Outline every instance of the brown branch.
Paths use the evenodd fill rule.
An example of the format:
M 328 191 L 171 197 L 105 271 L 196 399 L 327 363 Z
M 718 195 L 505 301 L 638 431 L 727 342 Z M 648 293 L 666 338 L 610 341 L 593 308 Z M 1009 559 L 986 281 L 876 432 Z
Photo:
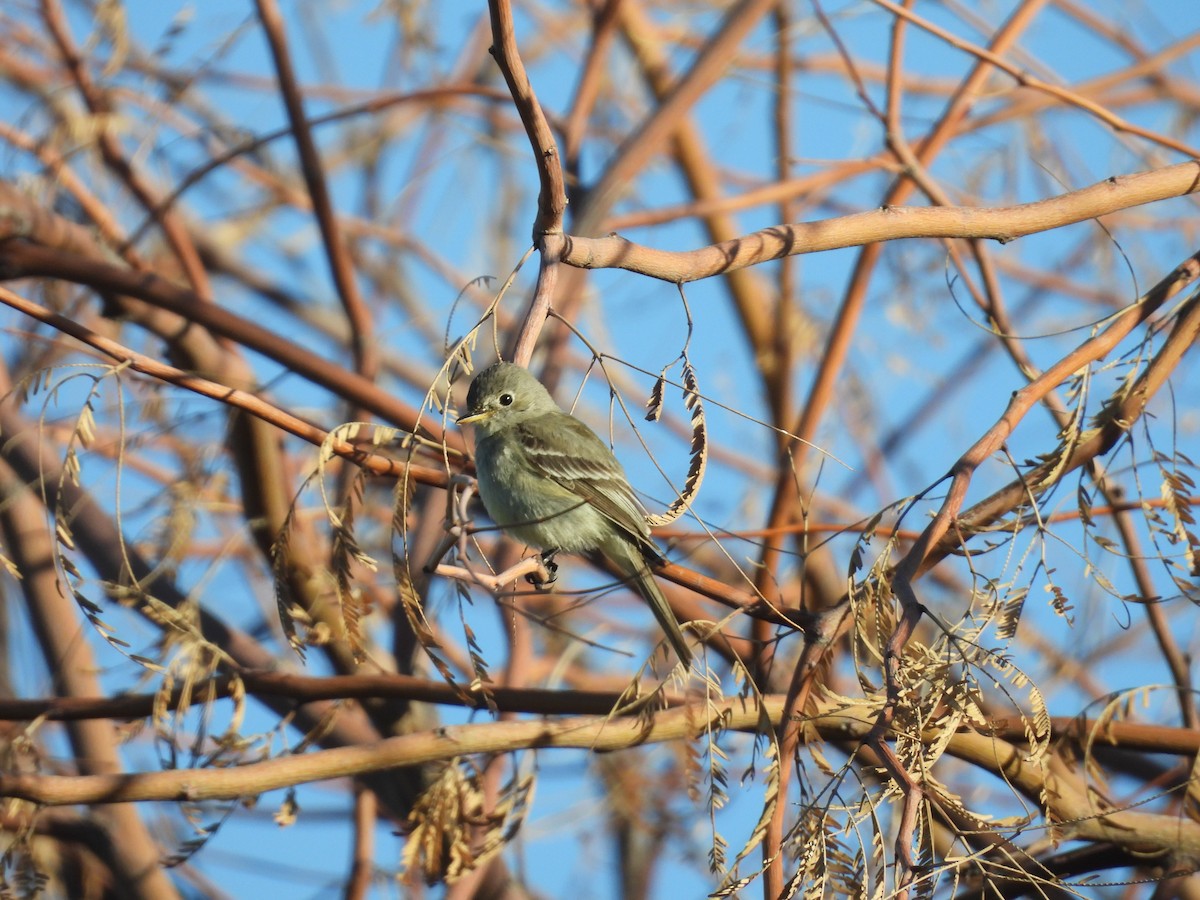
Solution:
M 897 171 L 889 154 L 880 154 L 866 158 L 836 162 L 814 172 L 762 185 L 735 194 L 714 196 L 662 207 L 638 209 L 614 214 L 604 222 L 611 231 L 651 227 L 690 217 L 706 218 L 715 214 L 732 213 L 771 203 L 798 203 L 813 195 L 819 195 L 836 185 L 865 174 L 880 171 Z
M 741 43 L 759 21 L 769 12 L 777 0 L 739 0 L 726 14 L 717 32 L 707 39 L 688 71 L 681 76 L 643 122 L 620 146 L 597 182 L 589 189 L 585 203 L 586 209 L 575 221 L 576 230 L 587 236 L 595 232 L 620 195 L 671 138 L 696 104 L 726 72 Z M 631 14 L 634 3 L 628 2 L 621 11 L 622 16 Z
M 107 98 L 94 82 L 73 42 L 66 19 L 58 0 L 41 0 L 44 21 L 91 114 L 100 117 L 112 112 Z M 183 271 L 199 297 L 211 298 L 211 287 L 205 270 L 182 222 L 173 213 L 163 213 L 156 218 Z M 106 165 L 149 212 L 159 205 L 158 195 L 134 169 L 122 150 L 112 128 L 101 128 L 97 134 L 96 139 L 102 158 Z
M 193 601 L 171 578 L 137 551 L 87 491 L 62 476 L 62 466 L 45 445 L 36 441 L 38 430 L 13 410 L 11 403 L 0 403 L 0 433 L 10 436 L 0 447 L 0 454 L 25 483 L 40 488 L 45 506 L 70 509 L 72 536 L 78 551 L 85 556 L 99 579 L 107 584 L 153 583 L 155 599 L 178 610 Z M 278 716 L 291 716 L 291 724 L 305 733 L 320 728 L 319 742 L 324 746 L 367 744 L 380 736 L 360 707 L 333 708 L 329 702 L 320 699 L 296 709 L 295 704 L 285 699 L 264 696 L 263 703 Z M 269 669 L 278 663 L 275 656 L 247 634 L 229 625 L 201 604 L 195 611 L 202 635 L 229 655 L 234 664 L 249 669 Z M 393 774 L 370 782 L 393 815 L 405 813 L 402 780 Z
M 795 470 L 807 453 L 808 444 L 829 407 L 851 343 L 864 309 L 868 284 L 882 253 L 882 243 L 868 242 L 857 258 L 824 348 L 813 383 L 790 432 L 797 437 L 787 449 L 787 468 Z M 948 100 L 944 112 L 910 158 L 908 171 L 891 185 L 884 199 L 884 214 L 889 213 L 896 204 L 903 202 L 915 188 L 921 167 L 928 166 L 953 137 L 992 69 L 982 62 L 975 65 Z M 794 519 L 800 493 L 794 477 L 782 467 L 773 494 L 767 527 L 776 527 Z M 1008 17 L 992 37 L 992 45 L 999 53 L 1013 44 L 1046 0 L 1025 0 Z M 770 541 L 763 552 L 759 580 L 760 588 L 777 570 L 780 550 Z M 906 825 L 912 825 L 915 793 L 910 779 L 900 776 L 897 781 L 904 792 L 902 819 Z M 898 22 L 892 33 L 890 72 L 894 74 L 900 70 L 899 58 L 904 48 L 905 28 Z M 900 831 L 895 837 L 899 860 L 909 859 L 911 832 Z M 907 898 L 906 885 L 912 874 L 911 867 L 901 866 L 897 880 L 902 898 Z M 781 856 L 774 856 L 768 877 L 777 883 L 782 879 Z M 901 156 L 908 145 L 898 133 L 893 150 Z M 878 726 L 890 725 L 890 709 L 883 710 L 878 717 Z M 889 99 L 893 106 L 900 101 L 897 87 L 889 86 Z M 883 760 L 892 760 L 885 748 L 877 747 Z M 871 735 L 878 742 L 881 730 L 873 729 Z M 889 688 L 893 683 L 891 671 L 887 672 Z M 808 643 L 802 661 L 814 645 Z M 819 644 L 814 652 L 826 649 Z M 954 236 L 964 236 L 957 228 Z M 881 125 L 887 128 L 886 116 Z
M 788 355 L 779 344 L 794 340 L 795 330 L 779 326 L 778 317 L 770 307 L 773 302 L 790 317 L 801 315 L 790 299 L 771 298 L 765 282 L 751 271 L 739 270 L 720 280 L 737 310 L 739 321 L 751 349 L 774 415 L 778 415 L 788 388 L 787 365 Z M 668 147 L 694 199 L 689 208 L 697 211 L 710 242 L 717 243 L 735 239 L 741 230 L 732 212 L 715 207 L 723 201 L 722 171 L 705 144 L 704 132 L 689 114 L 691 110 L 681 106 L 672 113 L 677 120 Z M 671 67 L 671 51 L 642 3 L 629 1 L 620 8 L 620 21 L 625 40 L 639 64 L 647 85 L 661 105 L 676 96 L 681 82 L 694 78 L 711 76 L 711 66 L 697 66 L 678 77 Z M 737 31 L 720 30 L 721 47 L 706 46 L 704 53 L 714 59 L 735 52 L 741 39 Z M 620 149 L 619 154 L 646 154 L 657 148 L 652 145 L 641 147 L 630 138 Z M 633 169 L 633 160 L 620 155 L 609 166 Z M 589 210 L 583 218 L 593 222 L 601 212 L 607 221 L 607 209 Z M 575 231 L 583 236 L 592 236 L 586 221 L 578 222 Z M 663 113 L 660 107 L 653 113 L 660 128 Z M 779 154 L 782 166 L 790 163 L 785 154 Z M 749 23 L 737 20 L 739 32 Z M 637 163 L 639 168 L 649 163 L 647 158 Z
M 308 351 L 273 331 L 215 305 L 203 303 L 197 295 L 151 273 L 138 273 L 58 250 L 18 240 L 0 241 L 0 278 L 51 277 L 87 285 L 101 291 L 130 296 L 199 324 L 210 331 L 270 357 L 292 371 L 406 430 L 428 431 L 427 424 L 422 424 L 420 412 L 403 403 L 391 393 L 312 351 Z M 462 452 L 465 446 L 459 432 L 447 432 L 442 437 L 450 449 Z
M 1051 84 L 1020 69 L 1004 59 L 1002 52 L 992 51 L 959 38 L 911 11 L 888 0 L 873 0 L 876 4 L 909 21 L 953 46 L 971 54 L 1013 77 L 1018 84 L 1044 93 L 1087 112 L 1117 131 L 1131 134 L 1173 150 L 1191 158 L 1200 157 L 1200 152 L 1183 143 L 1135 125 L 1117 116 L 1101 105 L 1071 90 Z
M 1159 283 L 1141 302 L 1119 315 L 1112 325 L 1055 364 L 1024 388 L 1015 392 L 1002 418 L 954 464 L 951 470 L 951 484 L 934 520 L 894 569 L 890 587 L 901 604 L 901 615 L 888 641 L 884 656 L 888 696 L 872 734 L 877 747 L 890 727 L 898 697 L 898 669 L 904 650 L 924 611 L 912 585 L 914 578 L 931 567 L 934 548 L 941 551 L 936 558 L 944 558 L 944 544 L 961 542 L 958 535 L 973 533 L 979 525 L 970 521 L 970 515 L 957 517 L 970 482 L 977 467 L 999 449 L 1029 410 L 1081 367 L 1104 358 L 1124 337 L 1200 275 L 1200 254 L 1196 254 Z M 1063 447 L 1064 458 L 1055 457 L 1015 481 L 1003 494 L 1015 505 L 1037 496 L 1068 473 L 1108 451 L 1138 417 L 1200 333 L 1200 297 L 1194 297 L 1180 313 L 1171 335 L 1147 368 L 1122 398 L 1104 409 L 1099 427 L 1073 447 Z M 913 802 L 921 783 L 897 771 L 892 772 L 905 789 L 905 819 L 910 819 L 909 842 L 915 829 Z
M 49 311 L 0 285 L 0 302 L 79 340 L 118 362 L 128 364 L 131 369 L 215 400 L 232 408 L 240 409 L 273 426 L 319 446 L 326 442 L 330 433 L 284 411 L 253 394 L 194 375 L 127 348 L 73 320 Z M 329 445 L 332 452 L 376 474 L 407 478 L 418 483 L 447 487 L 450 477 L 444 470 L 406 463 L 378 454 L 370 453 L 344 440 L 336 440 Z
M 524 748 L 572 748 L 608 751 L 694 736 L 706 723 L 706 713 L 711 711 L 724 728 L 754 728 L 761 720 L 760 713 L 739 700 L 705 707 L 668 710 L 652 716 L 612 719 L 608 716 L 577 717 L 554 721 L 518 721 L 442 727 L 431 731 L 382 740 L 370 746 L 348 747 L 290 756 L 230 768 L 175 770 L 124 776 L 50 776 L 0 775 L 0 797 L 18 798 L 53 806 L 74 803 L 114 803 L 152 800 L 199 801 L 236 798 L 300 784 L 446 760 L 470 753 L 487 753 Z
M 1200 278 L 1200 252 L 1185 261 L 1145 295 L 1144 299 L 1118 316 L 1109 327 L 1077 348 L 1012 397 L 1002 418 L 952 466 L 950 487 L 937 516 L 895 570 L 899 584 L 926 571 L 962 544 L 957 534 L 972 536 L 1026 501 L 1032 485 L 1037 492 L 1045 488 L 1052 472 L 1060 478 L 1108 451 L 1142 413 L 1148 401 L 1164 383 L 1195 338 L 1200 300 L 1193 298 L 1177 320 L 1170 337 L 1141 376 L 1117 403 L 1104 410 L 1098 427 L 1085 434 L 1065 459 L 1050 459 L 958 516 L 971 476 L 977 466 L 1000 446 L 1026 413 L 1043 396 L 1084 365 L 1105 357 L 1124 337 L 1185 288 Z
M 646 713 L 643 704 L 629 703 L 628 691 L 574 690 L 455 685 L 438 680 L 395 674 L 336 676 L 308 676 L 267 669 L 241 669 L 235 674 L 247 696 L 282 698 L 301 705 L 322 701 L 391 698 L 483 710 L 488 708 L 488 694 L 499 710 L 549 716 L 614 715 L 637 717 Z M 97 719 L 134 720 L 152 715 L 157 701 L 165 710 L 179 710 L 184 689 L 176 687 L 165 700 L 152 693 L 84 696 L 54 696 L 32 699 L 0 699 L 0 721 L 29 721 L 43 716 L 50 721 Z M 1131 751 L 1188 756 L 1200 752 L 1200 733 L 1190 728 L 1070 717 L 1051 717 L 1054 739 Z M 1027 721 L 1000 716 L 990 719 L 980 733 L 1017 744 L 1027 740 Z M 235 690 L 233 674 L 192 684 L 192 697 L 228 698 Z M 656 695 L 656 701 L 672 710 L 694 702 L 684 694 L 668 692 Z M 783 712 L 784 695 L 767 695 L 766 708 Z M 825 710 L 820 715 L 836 718 L 836 712 Z
M 533 240 L 539 247 L 545 235 L 561 232 L 566 199 L 560 156 L 555 138 L 530 82 L 516 41 L 510 0 L 489 0 L 493 39 L 492 53 L 506 81 L 532 148 L 540 185 L 537 216 L 533 228 Z
M 959 207 L 890 207 L 817 222 L 774 226 L 722 243 L 684 253 L 643 247 L 616 235 L 596 238 L 567 235 L 563 263 L 583 268 L 620 268 L 670 282 L 690 282 L 788 256 L 907 238 L 980 238 L 1008 242 L 1026 235 L 1047 231 L 1149 203 L 1200 192 L 1200 162 L 1192 161 L 1160 169 L 1110 178 L 1090 186 L 1055 197 L 1016 206 L 985 208 Z
M 563 125 L 564 145 L 564 163 L 568 172 L 578 175 L 579 157 L 587 130 L 588 119 L 594 109 L 602 85 L 607 75 L 608 53 L 616 32 L 617 14 L 624 0 L 603 0 L 593 11 L 593 21 L 589 46 L 578 79 L 573 99 L 568 106 L 569 112 Z
M 360 783 L 355 789 L 353 822 L 354 826 L 354 837 L 350 873 L 346 880 L 343 896 L 346 900 L 366 900 L 370 886 L 374 881 L 375 868 L 374 857 L 375 842 L 374 838 L 377 821 L 377 800 L 373 792 Z
M 266 669 L 243 669 L 193 687 L 193 696 L 229 697 L 236 688 L 251 696 L 286 699 L 302 704 L 333 700 L 398 699 L 484 710 L 489 708 L 489 697 L 497 710 L 545 715 L 606 714 L 621 708 L 627 699 L 624 692 L 525 688 L 516 689 L 497 685 L 460 685 L 400 674 L 313 676 L 283 673 Z M 163 702 L 165 709 L 178 710 L 184 692 L 178 688 L 165 700 L 152 693 L 114 696 L 52 697 L 37 699 L 0 699 L 0 721 L 29 721 L 43 716 L 51 721 L 72 721 L 96 718 L 136 720 L 153 714 L 155 702 Z M 666 694 L 662 701 L 672 707 L 686 702 L 684 698 Z
M 1182 650 L 1173 631 L 1171 622 L 1154 589 L 1154 580 L 1134 521 L 1129 510 L 1120 510 L 1113 513 L 1113 519 L 1124 547 L 1124 555 L 1138 589 L 1146 618 L 1174 683 L 1182 721 L 1188 728 L 1200 730 L 1200 723 L 1190 669 L 1190 657 Z M 1118 492 L 1107 487 L 1101 477 L 1100 484 L 1106 496 L 1111 497 Z
M 259 15 L 275 65 L 279 89 L 288 115 L 300 162 L 335 287 L 350 326 L 356 373 L 367 380 L 374 380 L 378 372 L 378 361 L 371 315 L 358 288 L 351 260 L 340 231 L 320 156 L 304 111 L 303 104 L 290 56 L 283 20 L 275 0 L 255 0 Z
M 372 746 L 334 749 L 220 769 L 176 770 L 121 776 L 88 776 L 0 775 L 0 795 L 52 806 L 79 803 L 236 799 L 298 784 L 419 765 L 475 753 L 489 753 L 526 748 L 573 748 L 602 752 L 695 737 L 717 722 L 729 730 L 756 730 L 764 714 L 776 725 L 782 716 L 783 699 L 777 695 L 764 698 L 762 711 L 743 700 L 701 704 L 617 719 L 607 715 L 581 716 L 555 721 L 499 722 L 446 727 L 378 742 Z M 1022 747 L 1025 724 L 997 722 L 993 733 L 960 730 L 949 738 L 945 753 L 1007 782 L 1029 797 L 1047 805 L 1050 818 L 1077 840 L 1104 840 L 1150 852 L 1169 852 L 1193 859 L 1200 851 L 1200 825 L 1172 814 L 1156 815 L 1097 805 L 1089 788 L 1053 754 L 1046 765 L 1031 761 Z M 1123 723 L 1054 719 L 1055 732 L 1093 746 L 1122 746 L 1166 753 L 1193 754 L 1200 748 L 1200 737 L 1194 731 Z M 822 701 L 810 715 L 807 724 L 825 740 L 854 743 L 866 739 L 877 719 L 873 706 L 839 706 Z M 934 741 L 938 733 L 931 729 L 924 739 Z M 1015 744 L 1000 738 L 999 733 L 1011 735 Z
M 254 395 L 188 373 L 131 350 L 94 332 L 72 320 L 49 311 L 0 286 L 0 301 L 23 313 L 53 326 L 93 347 L 117 361 L 128 363 L 133 369 L 247 412 L 261 420 L 319 446 L 327 439 L 328 433 L 286 412 Z M 658 572 L 665 578 L 754 617 L 794 627 L 806 621 L 805 613 L 795 610 L 781 610 L 761 603 L 758 597 L 679 565 L 665 564 Z M 376 474 L 410 479 L 414 482 L 444 488 L 450 483 L 446 470 L 411 463 L 368 452 L 346 441 L 338 440 L 330 445 L 331 451 Z M 0 243 L 0 257 L 6 246 Z
M 43 508 L 32 492 L 7 465 L 0 463 L 0 490 L 6 499 L 0 509 L 5 551 L 21 573 L 20 584 L 38 641 L 57 690 L 67 697 L 76 698 L 100 693 L 97 665 L 89 644 L 79 639 L 81 617 L 60 579 L 54 561 L 54 546 Z M 103 828 L 111 847 L 110 865 L 130 897 L 157 900 L 179 896 L 158 860 L 163 852 L 137 811 L 120 805 L 104 806 L 92 810 L 94 821 Z M 107 722 L 92 719 L 72 721 L 67 730 L 78 772 L 82 775 L 117 775 L 123 771 L 117 731 Z
M 510 0 L 489 0 L 493 40 L 492 53 L 508 85 L 532 148 L 540 185 L 537 214 L 532 231 L 534 245 L 541 253 L 537 285 L 528 311 L 509 351 L 510 359 L 527 367 L 550 310 L 557 282 L 566 197 L 562 163 L 555 138 L 531 85 L 516 42 Z

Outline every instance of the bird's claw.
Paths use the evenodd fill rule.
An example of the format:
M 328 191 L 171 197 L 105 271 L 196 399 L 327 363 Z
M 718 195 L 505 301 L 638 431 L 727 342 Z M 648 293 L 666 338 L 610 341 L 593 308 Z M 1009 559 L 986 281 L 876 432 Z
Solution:
M 541 553 L 541 567 L 545 574 L 545 578 L 542 571 L 532 572 L 526 575 L 526 581 L 539 590 L 546 590 L 557 581 L 558 566 L 553 559 L 558 550 L 552 550 Z

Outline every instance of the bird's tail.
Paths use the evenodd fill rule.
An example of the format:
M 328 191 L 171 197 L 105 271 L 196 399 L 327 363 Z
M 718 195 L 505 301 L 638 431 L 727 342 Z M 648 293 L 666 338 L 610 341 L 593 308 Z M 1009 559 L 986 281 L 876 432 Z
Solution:
M 639 549 L 623 540 L 618 547 L 604 547 L 606 554 L 630 580 L 630 584 L 647 603 L 659 625 L 684 666 L 690 665 L 692 655 L 680 626 L 666 598 L 656 583 L 650 564 L 643 556 Z

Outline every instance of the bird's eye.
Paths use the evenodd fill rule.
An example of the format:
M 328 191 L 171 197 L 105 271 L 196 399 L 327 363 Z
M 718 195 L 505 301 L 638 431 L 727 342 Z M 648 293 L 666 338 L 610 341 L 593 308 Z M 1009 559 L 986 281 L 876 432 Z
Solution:
M 501 394 L 498 399 L 501 406 L 507 407 L 513 403 L 514 398 L 512 394 L 507 392 Z

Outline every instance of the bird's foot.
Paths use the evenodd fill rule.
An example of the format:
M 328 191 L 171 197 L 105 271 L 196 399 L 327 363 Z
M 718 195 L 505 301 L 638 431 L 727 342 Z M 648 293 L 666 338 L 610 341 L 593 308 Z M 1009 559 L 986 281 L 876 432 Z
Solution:
M 557 581 L 558 566 L 554 561 L 554 557 L 558 551 L 554 550 L 543 551 L 541 555 L 541 567 L 542 571 L 532 572 L 526 575 L 526 581 L 539 590 L 546 590 Z

